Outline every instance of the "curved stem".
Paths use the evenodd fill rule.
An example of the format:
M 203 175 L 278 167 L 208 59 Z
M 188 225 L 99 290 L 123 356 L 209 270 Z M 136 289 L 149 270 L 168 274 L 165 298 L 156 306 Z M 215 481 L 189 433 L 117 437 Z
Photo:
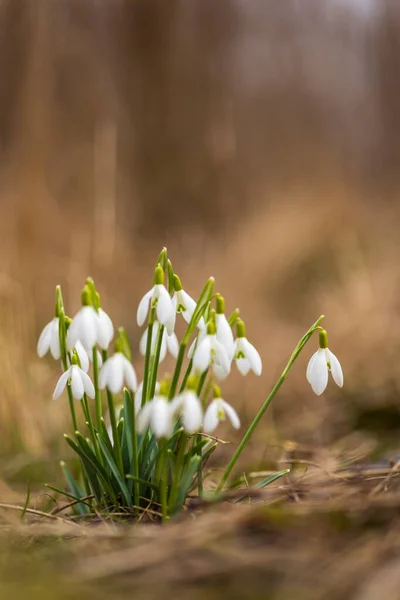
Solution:
M 319 325 L 325 315 L 322 315 L 299 341 L 288 362 L 280 377 L 254 419 L 241 441 L 238 447 L 226 469 L 216 490 L 216 492 L 221 491 L 239 457 L 268 407 L 286 378 L 287 374 L 303 348 Z
M 98 383 L 99 374 L 97 349 L 95 345 L 92 350 L 93 368 L 93 376 L 95 392 L 95 402 L 96 418 L 97 428 L 100 432 L 102 414 L 102 410 L 101 395 Z

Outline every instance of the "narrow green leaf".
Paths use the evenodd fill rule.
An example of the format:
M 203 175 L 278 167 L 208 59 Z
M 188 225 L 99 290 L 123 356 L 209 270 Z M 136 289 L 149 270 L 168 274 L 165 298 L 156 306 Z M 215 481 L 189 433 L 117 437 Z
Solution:
M 97 437 L 104 457 L 108 464 L 108 465 L 117 481 L 122 495 L 124 497 L 125 501 L 130 508 L 132 505 L 132 499 L 125 482 L 122 476 L 114 459 L 102 437 L 97 434 Z
M 183 505 L 187 496 L 188 491 L 192 483 L 194 475 L 197 471 L 200 461 L 201 460 L 199 456 L 193 456 L 190 460 L 186 468 L 183 472 L 179 488 L 179 492 L 177 502 L 175 506 L 175 510 L 180 509 Z

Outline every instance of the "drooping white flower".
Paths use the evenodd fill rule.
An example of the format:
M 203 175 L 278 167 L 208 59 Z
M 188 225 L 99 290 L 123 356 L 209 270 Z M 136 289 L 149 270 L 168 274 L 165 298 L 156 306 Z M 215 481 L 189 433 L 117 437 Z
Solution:
M 216 397 L 210 403 L 205 412 L 203 426 L 204 432 L 209 434 L 213 433 L 221 421 L 225 421 L 227 417 L 236 430 L 240 427 L 240 420 L 234 408 L 220 397 Z
M 193 434 L 200 430 L 202 422 L 203 414 L 201 403 L 196 393 L 192 390 L 186 390 L 174 399 L 171 404 L 173 413 L 181 416 L 184 429 L 189 434 Z
M 59 317 L 54 317 L 44 328 L 41 333 L 37 345 L 37 354 L 41 359 L 50 350 L 52 357 L 57 360 L 61 357 L 61 354 L 59 338 Z
M 251 369 L 256 375 L 260 376 L 262 372 L 262 360 L 256 348 L 246 339 L 245 328 L 243 321 L 239 319 L 237 322 L 237 334 L 238 336 L 235 342 L 235 349 L 234 356 L 237 368 L 242 375 L 246 375 Z
M 159 265 L 155 271 L 154 285 L 152 289 L 147 292 L 140 301 L 137 312 L 137 322 L 139 326 L 143 326 L 148 314 L 150 305 L 155 308 L 157 319 L 161 324 L 166 326 L 169 334 L 173 333 L 173 323 L 171 323 L 171 318 L 174 312 L 174 309 L 170 295 L 164 285 L 164 273 L 161 267 Z
M 218 293 L 216 303 L 216 312 L 215 316 L 216 334 L 217 339 L 225 348 L 227 352 L 229 360 L 232 361 L 235 351 L 235 344 L 231 327 L 224 313 L 225 303 L 224 298 Z
M 216 374 L 219 379 L 224 379 L 230 373 L 230 363 L 226 349 L 217 339 L 214 325 L 211 321 L 207 327 L 207 333 L 201 340 L 201 335 L 193 354 L 193 367 L 196 372 L 203 373 L 208 368 L 213 365 L 217 366 Z
M 154 434 L 158 439 L 163 438 L 169 439 L 172 435 L 174 426 L 174 415 L 172 405 L 165 396 L 160 395 L 156 395 L 153 400 L 145 404 L 139 413 L 138 422 L 138 432 L 142 433 L 150 426 Z
M 143 382 L 143 380 L 138 386 L 136 391 L 135 394 L 135 412 L 136 416 L 138 415 L 141 409 L 142 405 L 142 404 Z M 159 393 L 160 387 L 160 383 L 156 382 L 155 390 L 155 394 L 158 395 Z
M 112 321 L 108 314 L 100 307 L 97 312 L 99 319 L 100 323 L 98 337 L 98 343 L 103 350 L 107 349 L 113 338 L 114 334 L 114 329 Z
M 177 358 L 179 350 L 179 343 L 176 335 L 174 332 L 169 336 L 166 329 L 164 329 L 163 334 L 160 351 L 160 357 L 159 361 L 160 363 L 166 358 L 167 351 L 171 354 L 173 358 Z M 154 356 L 160 324 L 156 320 L 153 325 L 151 344 L 151 356 Z M 139 342 L 139 350 L 142 355 L 145 356 L 147 343 L 148 332 L 148 328 L 146 328 Z
M 85 349 L 80 341 L 78 340 L 75 345 L 75 349 L 79 359 L 80 365 L 83 371 L 88 372 L 90 363 L 89 361 L 89 357 Z M 101 360 L 101 355 L 100 358 Z
M 122 352 L 116 352 L 114 355 L 107 359 L 101 369 L 99 376 L 99 388 L 103 390 L 106 386 L 112 393 L 116 394 L 120 392 L 125 382 L 127 387 L 132 390 L 135 391 L 137 387 L 137 380 L 135 371 L 133 366 L 129 360 L 125 356 Z
M 81 400 L 85 392 L 91 398 L 95 398 L 95 390 L 92 382 L 90 378 L 77 364 L 73 364 L 70 368 L 61 375 L 53 393 L 53 399 L 55 400 L 59 398 L 64 390 L 69 381 L 71 384 L 71 390 L 73 395 L 76 399 Z
M 306 377 L 316 395 L 321 395 L 327 387 L 328 381 L 328 374 L 330 370 L 333 379 L 339 387 L 343 387 L 344 380 L 342 368 L 338 359 L 327 347 L 327 334 L 325 330 L 320 331 L 320 348 L 314 353 L 307 366 Z
M 173 278 L 174 284 L 174 293 L 172 297 L 173 312 L 168 323 L 168 331 L 173 331 L 175 327 L 176 315 L 177 313 L 181 313 L 185 321 L 189 323 L 196 308 L 196 302 L 183 288 L 179 277 L 175 273 Z

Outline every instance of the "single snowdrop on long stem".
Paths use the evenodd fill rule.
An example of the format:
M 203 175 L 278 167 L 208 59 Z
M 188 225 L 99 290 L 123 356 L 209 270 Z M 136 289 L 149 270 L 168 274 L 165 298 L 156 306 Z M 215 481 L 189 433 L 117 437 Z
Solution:
M 115 353 L 105 361 L 100 371 L 99 378 L 99 388 L 102 389 L 108 388 L 112 393 L 116 394 L 121 391 L 125 383 L 127 388 L 133 391 L 135 391 L 137 387 L 137 380 L 135 371 L 133 366 L 123 353 L 122 342 L 119 338 L 115 345 Z
M 234 356 L 237 368 L 242 375 L 246 375 L 251 369 L 256 375 L 260 376 L 262 372 L 262 361 L 260 356 L 254 345 L 249 342 L 246 337 L 246 331 L 244 322 L 239 318 L 236 323 L 237 327 L 237 338 L 235 344 L 235 352 Z
M 230 363 L 227 351 L 223 344 L 217 340 L 215 324 L 210 320 L 207 326 L 207 332 L 204 338 L 199 341 L 193 355 L 193 369 L 200 374 L 205 372 L 208 368 L 214 364 L 218 367 L 217 377 L 221 379 L 227 377 L 230 371 Z
M 316 395 L 321 395 L 325 390 L 328 383 L 328 375 L 330 371 L 334 381 L 340 388 L 343 387 L 344 381 L 342 368 L 338 359 L 328 348 L 328 336 L 326 330 L 322 329 L 319 334 L 319 348 L 312 356 L 308 364 L 306 374 L 307 379 Z
M 45 326 L 40 335 L 37 345 L 37 353 L 40 358 L 44 357 L 49 351 L 54 359 L 56 360 L 60 359 L 61 355 L 59 336 L 59 318 L 56 316 Z
M 168 333 L 173 333 L 173 325 L 171 322 L 171 318 L 174 312 L 174 309 L 170 295 L 164 285 L 164 272 L 161 266 L 159 265 L 155 268 L 154 283 L 153 287 L 144 295 L 139 304 L 137 312 L 137 322 L 139 326 L 143 325 L 147 317 L 150 308 L 155 308 L 157 319 L 161 324 L 167 327 Z
M 220 390 L 218 386 L 214 386 L 214 398 L 206 409 L 203 426 L 205 433 L 210 434 L 214 432 L 220 423 L 224 421 L 228 418 L 231 424 L 235 429 L 239 429 L 240 425 L 240 420 L 234 408 L 224 400 L 222 399 Z
M 61 375 L 55 388 L 53 395 L 54 400 L 58 399 L 62 394 L 67 384 L 70 383 L 73 396 L 78 400 L 82 399 L 85 392 L 92 400 L 95 396 L 95 390 L 92 382 L 89 376 L 77 365 L 77 356 L 73 354 L 71 367 Z

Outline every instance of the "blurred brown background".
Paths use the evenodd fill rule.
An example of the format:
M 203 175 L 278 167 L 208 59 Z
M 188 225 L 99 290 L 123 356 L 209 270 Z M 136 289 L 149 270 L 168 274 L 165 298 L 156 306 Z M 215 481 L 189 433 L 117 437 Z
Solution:
M 95 277 L 104 305 L 116 324 L 124 323 L 135 345 L 140 337 L 135 320 L 137 302 L 151 283 L 151 270 L 159 250 L 164 244 L 188 291 L 195 296 L 208 276 L 213 274 L 230 310 L 239 305 L 251 339 L 265 360 L 263 376 L 243 378 L 235 372 L 224 387 L 225 397 L 235 403 L 246 425 L 279 374 L 299 337 L 324 312 L 332 350 L 340 357 L 345 373 L 345 388 L 341 392 L 331 382 L 323 399 L 314 397 L 305 380 L 305 366 L 317 343 L 313 340 L 298 361 L 253 442 L 254 462 L 266 460 L 272 447 L 287 439 L 323 448 L 347 439 L 343 447 L 355 446 L 354 430 L 373 448 L 399 434 L 399 239 L 400 211 L 398 203 L 400 148 L 399 124 L 400 6 L 396 0 L 288 0 L 284 2 L 233 0 L 84 0 L 1 0 L 0 5 L 0 343 L 0 472 L 10 480 L 35 463 L 57 466 L 65 450 L 61 434 L 69 425 L 66 402 L 51 403 L 51 393 L 59 372 L 57 364 L 35 357 L 36 339 L 43 325 L 52 317 L 55 285 L 61 282 L 70 315 L 79 307 L 79 291 L 87 275 Z M 134 359 L 140 373 L 141 356 Z

